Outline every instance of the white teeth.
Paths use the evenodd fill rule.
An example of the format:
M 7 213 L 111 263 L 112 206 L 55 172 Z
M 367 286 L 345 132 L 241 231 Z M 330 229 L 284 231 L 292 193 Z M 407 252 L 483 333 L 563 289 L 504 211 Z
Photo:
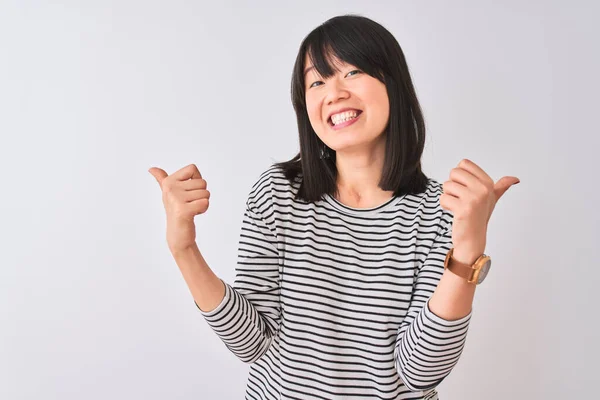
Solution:
M 357 111 L 351 110 L 353 111 L 348 111 L 332 115 L 331 119 L 333 124 L 336 125 L 345 122 L 358 116 L 358 111 Z

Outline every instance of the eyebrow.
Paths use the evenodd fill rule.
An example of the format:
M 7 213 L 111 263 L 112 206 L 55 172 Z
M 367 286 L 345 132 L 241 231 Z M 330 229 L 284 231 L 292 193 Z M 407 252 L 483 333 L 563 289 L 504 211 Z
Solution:
M 307 67 L 304 71 L 304 72 L 303 76 L 305 77 L 308 72 L 313 69 L 314 69 L 314 66 L 311 66 Z

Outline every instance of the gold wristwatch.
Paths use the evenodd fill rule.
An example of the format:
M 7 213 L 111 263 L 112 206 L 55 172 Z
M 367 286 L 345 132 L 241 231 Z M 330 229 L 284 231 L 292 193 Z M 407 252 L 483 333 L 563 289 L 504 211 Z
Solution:
M 479 284 L 486 278 L 491 266 L 491 257 L 483 253 L 472 265 L 458 262 L 452 255 L 455 248 L 451 248 L 445 257 L 444 268 L 449 270 L 456 275 L 466 279 L 468 283 Z

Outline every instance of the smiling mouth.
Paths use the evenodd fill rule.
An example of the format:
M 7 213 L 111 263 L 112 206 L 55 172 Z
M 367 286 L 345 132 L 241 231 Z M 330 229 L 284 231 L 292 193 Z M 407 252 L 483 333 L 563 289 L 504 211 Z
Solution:
M 331 119 L 331 117 L 330 116 L 327 120 L 327 123 L 332 127 L 337 126 L 335 125 L 334 125 Z M 358 118 L 362 113 L 364 111 L 360 110 L 357 110 L 357 114 L 355 118 L 352 119 L 354 119 Z M 348 119 L 346 122 L 349 121 Z M 341 124 L 343 124 L 342 122 Z

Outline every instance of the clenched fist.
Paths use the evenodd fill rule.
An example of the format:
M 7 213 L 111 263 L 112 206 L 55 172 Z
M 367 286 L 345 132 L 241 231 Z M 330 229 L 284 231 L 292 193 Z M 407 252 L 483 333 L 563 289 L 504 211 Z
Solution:
M 166 211 L 167 227 L 167 242 L 171 253 L 183 250 L 195 244 L 196 234 L 194 220 L 195 215 L 202 214 L 208 210 L 210 193 L 207 189 L 207 183 L 202 177 L 198 169 L 193 163 L 169 175 L 160 168 L 153 167 L 148 170 L 158 182 L 162 191 L 162 199 Z

